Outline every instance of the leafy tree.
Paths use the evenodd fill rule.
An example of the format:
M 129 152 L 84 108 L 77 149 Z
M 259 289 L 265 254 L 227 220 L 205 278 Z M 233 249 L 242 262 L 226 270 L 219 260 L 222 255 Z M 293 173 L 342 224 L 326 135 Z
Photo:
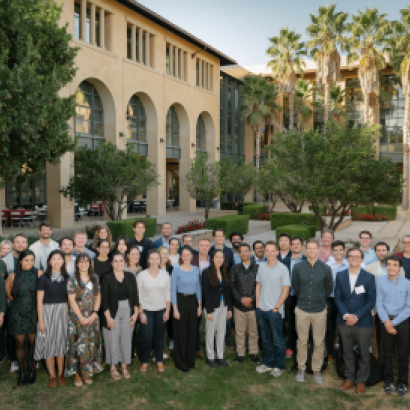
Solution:
M 75 115 L 75 96 L 63 97 L 59 95 L 61 88 L 71 82 L 76 72 L 74 60 L 78 49 L 68 46 L 71 35 L 67 33 L 67 25 L 61 28 L 58 24 L 62 8 L 52 0 L 0 0 L 0 178 L 1 182 L 16 181 L 22 184 L 28 175 L 44 171 L 46 162 L 57 163 L 65 152 L 74 150 L 75 143 L 69 134 L 67 121 Z
M 275 179 L 275 169 L 274 165 L 271 160 L 267 160 L 267 161 L 263 163 L 260 169 L 256 183 L 256 187 L 257 191 L 261 194 L 264 204 L 268 206 L 269 212 L 272 212 L 279 198 L 278 192 L 276 190 Z
M 320 229 L 324 228 L 320 212 L 321 205 L 325 205 L 329 210 L 331 215 L 330 228 L 335 230 L 343 220 L 345 213 L 360 204 L 368 204 L 373 202 L 388 203 L 395 201 L 402 191 L 402 177 L 397 171 L 397 166 L 390 159 L 376 158 L 373 146 L 379 135 L 379 125 L 366 126 L 362 128 L 349 128 L 346 122 L 339 124 L 329 120 L 321 134 L 310 129 L 306 132 L 292 131 L 285 135 L 281 133 L 275 133 L 273 137 L 273 143 L 269 148 L 278 173 L 277 179 L 285 181 L 288 192 L 294 199 L 308 201 L 312 204 L 313 210 L 317 216 Z
M 296 85 L 294 93 L 294 107 L 298 129 L 303 131 L 306 127 L 308 121 L 312 118 L 313 114 L 312 106 L 316 105 L 313 99 L 313 90 L 310 84 L 309 80 L 298 79 Z
M 204 203 L 205 209 L 205 220 L 208 219 L 209 210 L 213 200 L 218 198 L 220 194 L 220 184 L 219 177 L 220 171 L 219 162 L 212 162 L 207 153 L 197 153 L 196 159 L 191 160 L 190 170 L 187 173 L 181 180 L 181 182 L 184 187 L 189 193 L 191 198 L 193 198 Z
M 153 164 L 143 158 L 137 153 L 133 152 L 133 148 L 128 144 L 126 150 L 121 150 L 111 143 L 104 143 L 98 145 L 94 152 L 87 147 L 80 148 L 77 152 L 74 165 L 75 173 L 70 179 L 69 184 L 60 190 L 63 196 L 75 201 L 84 206 L 98 200 L 103 202 L 104 208 L 111 220 L 121 220 L 123 211 L 134 201 L 137 196 L 145 193 L 148 188 L 158 185 L 158 175 Z
M 348 17 L 348 13 L 340 12 L 335 13 L 336 3 L 325 7 L 319 6 L 318 15 L 310 15 L 312 24 L 307 29 L 307 33 L 311 39 L 306 46 L 311 49 L 310 53 L 316 64 L 316 79 L 324 85 L 324 122 L 326 123 L 329 118 L 329 103 L 331 82 L 341 81 L 340 62 L 340 55 L 337 49 L 337 44 L 343 40 L 342 35 L 345 30 L 345 24 Z
M 400 11 L 401 15 L 401 21 L 394 22 L 393 28 L 394 34 L 388 41 L 390 56 L 390 61 L 393 66 L 394 71 L 401 81 L 402 89 L 405 96 L 405 114 L 403 128 L 403 172 L 407 180 L 409 173 L 410 151 L 410 5 Z M 402 205 L 403 210 L 409 210 L 409 188 L 407 182 L 403 190 Z
M 257 177 L 255 168 L 252 163 L 245 163 L 241 161 L 235 164 L 230 158 L 225 158 L 220 161 L 220 182 L 221 192 L 222 192 L 231 196 L 232 206 L 234 203 L 234 197 L 236 202 L 238 202 L 238 208 L 242 209 L 244 201 L 244 197 L 255 184 L 256 178 Z M 234 209 L 233 205 L 231 209 Z
M 302 58 L 303 55 L 306 55 L 305 43 L 300 41 L 301 35 L 285 27 L 280 30 L 280 34 L 269 39 L 272 44 L 266 51 L 273 58 L 268 64 L 272 69 L 272 76 L 278 83 L 280 93 L 289 93 L 289 108 L 290 118 L 289 127 L 291 130 L 294 126 L 293 122 L 294 114 L 294 100 L 293 92 L 295 88 L 297 80 L 296 73 L 303 74 L 303 67 L 305 64 Z

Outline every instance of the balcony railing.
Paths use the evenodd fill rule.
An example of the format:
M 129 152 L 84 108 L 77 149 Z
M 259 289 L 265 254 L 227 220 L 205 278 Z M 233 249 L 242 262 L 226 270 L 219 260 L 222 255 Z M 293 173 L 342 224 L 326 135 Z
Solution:
M 86 147 L 94 151 L 98 144 L 104 143 L 106 141 L 104 137 L 84 136 L 82 135 L 78 138 L 77 143 L 77 148 Z
M 138 153 L 142 156 L 148 156 L 148 144 L 145 142 L 133 140 L 128 140 L 127 143 L 131 145 L 132 145 L 133 151 Z
M 166 158 L 180 159 L 181 157 L 181 148 L 176 146 L 171 146 L 167 145 L 166 148 Z

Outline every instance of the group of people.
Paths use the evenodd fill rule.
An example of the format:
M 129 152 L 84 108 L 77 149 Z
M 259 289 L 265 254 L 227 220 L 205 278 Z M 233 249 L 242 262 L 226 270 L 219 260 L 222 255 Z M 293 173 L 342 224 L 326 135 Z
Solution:
M 250 247 L 239 232 L 229 234 L 230 247 L 225 245 L 225 231 L 217 228 L 213 233 L 214 245 L 207 239 L 200 239 L 195 250 L 192 235 L 186 233 L 180 240 L 172 237 L 172 225 L 166 222 L 162 226 L 162 236 L 155 243 L 145 237 L 145 222 L 137 219 L 133 224 L 134 235 L 131 239 L 120 235 L 114 243 L 108 227 L 103 226 L 96 231 L 94 240 L 88 247 L 86 231 L 76 231 L 73 238 L 64 236 L 58 243 L 51 239 L 52 229 L 48 222 L 41 223 L 39 229 L 40 239 L 28 248 L 27 236 L 21 234 L 15 235 L 12 243 L 4 240 L 0 245 L 0 363 L 4 358 L 7 350 L 12 372 L 19 371 L 18 386 L 34 384 L 38 362 L 44 358 L 49 376 L 48 387 L 65 386 L 67 377 L 74 376 L 74 385 L 91 384 L 93 375 L 103 370 L 103 361 L 110 366 L 110 376 L 114 380 L 131 378 L 128 368 L 138 353 L 141 372 L 147 372 L 151 355 L 159 372 L 164 372 L 165 338 L 166 333 L 176 368 L 184 372 L 195 370 L 195 359 L 201 358 L 200 327 L 204 317 L 206 363 L 212 368 L 229 366 L 224 357 L 224 345 L 233 345 L 231 335 L 235 334 L 236 364 L 244 363 L 246 350 L 258 373 L 269 372 L 277 378 L 284 372 L 287 357 L 296 357 L 297 367 L 296 381 L 305 381 L 309 341 L 314 345 L 311 364 L 314 381 L 323 383 L 322 369 L 325 359 L 331 362 L 336 348 L 343 346 L 345 380 L 340 388 L 346 390 L 356 385 L 356 393 L 364 393 L 370 372 L 371 353 L 378 359 L 383 350 L 385 393 L 394 392 L 393 362 L 397 356 L 399 362 L 397 390 L 398 395 L 406 395 L 408 377 L 410 290 L 410 235 L 403 238 L 403 253 L 389 256 L 389 245 L 381 241 L 371 250 L 372 233 L 363 230 L 359 235 L 360 247 L 345 248 L 345 242 L 335 240 L 332 230 L 322 232 L 321 244 L 314 237 L 304 243 L 302 238 L 281 234 L 278 242 L 257 240 Z M 357 365 L 355 359 L 355 349 L 361 355 Z M 306 244 L 306 257 L 301 251 Z M 262 362 L 258 353 L 264 351 Z

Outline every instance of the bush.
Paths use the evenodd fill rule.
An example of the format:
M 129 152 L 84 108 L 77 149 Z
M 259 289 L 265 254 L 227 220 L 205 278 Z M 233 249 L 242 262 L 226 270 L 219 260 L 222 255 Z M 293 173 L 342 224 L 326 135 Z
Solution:
M 276 229 L 276 239 L 278 242 L 280 234 L 284 233 L 288 234 L 292 237 L 293 236 L 300 236 L 302 239 L 306 240 L 310 238 L 315 237 L 316 233 L 316 227 L 311 225 L 284 225 L 286 226 L 281 226 Z
M 267 213 L 268 211 L 268 206 L 260 204 L 251 204 L 253 205 L 248 205 L 243 207 L 242 211 L 242 215 L 249 215 L 251 220 L 252 219 L 257 219 L 257 216 L 262 213 Z
M 237 210 L 241 211 L 242 210 L 238 208 L 240 207 L 234 205 L 239 202 L 235 201 L 232 208 L 232 202 L 230 201 L 221 201 L 221 210 Z M 255 205 L 259 205 L 253 202 L 245 202 L 244 201 L 243 206 Z
M 327 212 L 327 207 L 323 205 L 321 205 L 319 206 L 320 210 L 320 215 L 325 215 Z M 309 210 L 313 212 L 313 207 L 311 204 L 308 208 Z
M 28 247 L 30 247 L 33 243 L 37 242 L 40 238 L 39 234 L 38 236 L 29 236 L 27 237 L 28 241 Z M 0 235 L 0 242 L 2 242 L 4 240 L 9 240 L 12 244 L 14 235 L 10 235 L 7 237 L 1 237 Z M 58 241 L 52 234 L 51 239 Z
M 131 218 L 133 219 L 128 219 L 117 221 L 109 221 L 106 223 L 110 230 L 114 241 L 120 236 L 123 235 L 129 238 L 134 237 L 133 224 L 135 220 L 143 220 L 146 225 L 145 237 L 151 237 L 155 236 L 157 223 L 157 218 Z
M 101 227 L 103 225 L 96 224 L 92 224 L 94 225 L 87 225 L 85 226 L 85 230 L 87 234 L 88 239 L 93 239 L 95 234 L 95 231 Z
M 222 228 L 225 232 L 227 238 L 232 232 L 237 231 L 243 234 L 247 234 L 249 227 L 249 215 L 227 215 L 213 218 L 208 218 L 205 222 L 205 228 L 207 229 L 214 230 L 218 228 Z
M 259 220 L 264 221 L 269 221 L 270 219 L 270 213 L 262 213 L 257 216 L 258 221 Z
M 387 215 L 385 216 L 375 213 L 374 215 L 370 213 L 369 214 L 365 213 L 366 214 L 361 214 L 353 213 L 353 217 L 352 220 L 355 221 L 371 221 L 376 222 L 385 221 L 389 220 L 389 217 Z
M 271 229 L 274 230 L 281 226 L 290 225 L 302 225 L 302 222 L 304 222 L 308 225 L 314 226 L 317 231 L 319 229 L 316 214 L 292 213 L 273 213 L 270 217 L 271 225 Z
M 193 220 L 177 228 L 176 233 L 176 234 L 180 234 L 193 231 L 204 229 L 204 220 Z
M 371 206 L 359 206 L 357 207 L 352 209 L 352 215 L 355 214 L 363 215 L 366 214 L 372 214 L 374 208 L 374 215 L 386 216 L 389 218 L 386 220 L 395 220 L 397 216 L 397 206 L 374 206 L 373 210 Z

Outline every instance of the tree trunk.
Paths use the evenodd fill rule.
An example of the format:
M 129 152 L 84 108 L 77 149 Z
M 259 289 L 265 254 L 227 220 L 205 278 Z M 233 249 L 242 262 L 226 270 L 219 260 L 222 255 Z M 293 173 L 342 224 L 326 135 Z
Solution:
M 294 98 L 293 89 L 289 94 L 289 129 L 293 129 L 294 127 Z
M 326 124 L 329 118 L 329 108 L 330 88 L 330 82 L 327 78 L 325 81 L 324 88 L 324 123 Z
M 205 203 L 205 220 L 209 219 L 208 218 L 209 212 L 209 204 L 206 200 Z
M 370 107 L 369 100 L 369 94 L 366 92 L 364 92 L 364 123 L 367 123 L 369 120 L 369 108 Z
M 405 94 L 405 114 L 403 130 L 403 179 L 405 179 L 405 184 L 403 189 L 402 204 L 402 210 L 407 211 L 409 208 L 409 164 L 410 142 L 410 93 Z
M 257 132 L 256 133 L 256 150 L 255 155 L 256 161 L 255 159 L 256 170 L 257 174 L 259 174 L 260 164 L 260 147 L 261 137 L 261 133 Z M 258 204 L 259 200 L 259 193 L 257 189 L 256 194 L 256 201 Z

